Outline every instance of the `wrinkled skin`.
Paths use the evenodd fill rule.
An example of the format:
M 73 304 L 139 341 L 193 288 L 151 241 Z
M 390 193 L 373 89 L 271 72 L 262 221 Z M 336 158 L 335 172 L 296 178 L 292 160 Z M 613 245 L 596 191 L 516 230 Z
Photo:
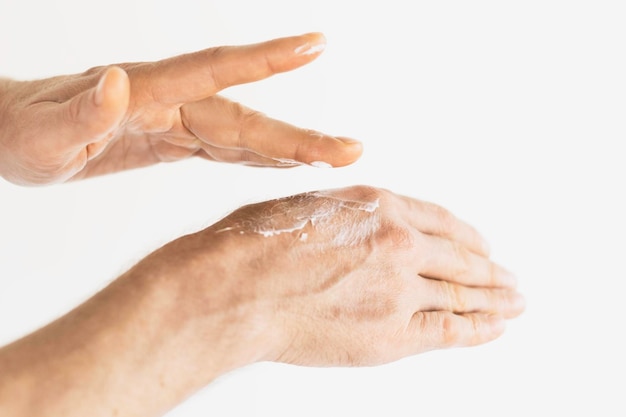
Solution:
M 172 241 L 154 252 L 102 290 L 64 316 L 0 349 L 0 416 L 161 416 L 222 374 L 262 360 L 309 366 L 366 366 L 383 364 L 430 350 L 478 345 L 496 339 L 504 330 L 504 323 L 524 312 L 524 298 L 517 292 L 515 278 L 505 269 L 490 260 L 487 245 L 478 232 L 439 206 L 366 185 L 308 193 L 242 207 L 208 228 Z M 51 184 L 197 156 L 216 161 L 271 167 L 288 167 L 303 164 L 341 166 L 354 162 L 361 155 L 361 143 L 303 129 L 270 118 L 216 94 L 230 86 L 259 80 L 310 63 L 322 51 L 324 36 L 314 33 L 245 46 L 220 47 L 150 63 L 131 63 L 95 68 L 84 73 L 34 81 L 0 80 L 0 176 L 19 185 Z
M 200 286 L 195 292 L 208 304 L 221 311 L 236 306 L 257 319 L 262 316 L 271 322 L 272 336 L 261 343 L 249 343 L 255 347 L 268 346 L 266 359 L 303 365 L 330 366 L 377 365 L 433 349 L 482 344 L 498 337 L 504 329 L 504 321 L 520 314 L 523 309 L 523 298 L 515 289 L 515 278 L 506 270 L 490 260 L 486 243 L 474 229 L 441 207 L 371 187 L 357 187 L 305 194 L 243 207 L 204 231 L 181 239 L 163 250 L 155 261 L 167 260 L 166 270 L 183 271 Z M 244 340 L 254 333 L 248 328 L 237 336 Z M 206 258 L 207 248 L 218 253 L 214 258 Z M 214 265 L 220 265 L 220 274 L 214 274 Z
M 197 156 L 211 160 L 257 166 L 282 167 L 320 163 L 337 167 L 351 164 L 361 155 L 361 143 L 351 139 L 331 136 L 273 119 L 216 94 L 229 87 L 260 80 L 282 72 L 293 70 L 314 60 L 323 50 L 325 39 L 321 33 L 310 33 L 305 35 L 282 38 L 252 45 L 215 47 L 154 62 L 125 63 L 94 68 L 83 73 L 33 81 L 0 80 L 0 175 L 11 182 L 22 185 L 42 185 L 99 175 Z
M 244 206 L 208 228 L 176 239 L 152 253 L 100 292 L 69 313 L 32 334 L 0 349 L 0 414 L 21 417 L 61 415 L 65 417 L 127 415 L 147 417 L 161 416 L 222 374 L 259 361 L 271 361 L 308 366 L 368 366 L 382 364 L 434 349 L 472 346 L 489 342 L 502 334 L 505 321 L 521 314 L 525 301 L 515 288 L 515 279 L 508 271 L 491 261 L 483 238 L 472 228 L 441 207 L 372 187 L 356 186 L 343 189 L 315 192 Z

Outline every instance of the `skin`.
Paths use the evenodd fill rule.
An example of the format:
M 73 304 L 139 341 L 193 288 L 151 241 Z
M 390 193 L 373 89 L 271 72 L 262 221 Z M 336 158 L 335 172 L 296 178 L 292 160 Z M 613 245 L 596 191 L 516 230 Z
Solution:
M 277 39 L 252 45 L 216 47 L 155 62 L 127 63 L 93 68 L 81 74 L 61 76 L 33 81 L 0 80 L 0 175 L 13 183 L 23 185 L 44 185 L 99 175 L 197 156 L 211 160 L 267 167 L 286 167 L 321 161 L 336 167 L 352 164 L 361 154 L 363 146 L 356 140 L 328 135 L 308 129 L 299 128 L 272 118 L 216 94 L 229 87 L 260 80 L 308 64 L 320 55 L 325 45 L 325 37 L 318 32 Z
M 477 231 L 437 205 L 366 185 L 312 192 L 241 207 L 210 227 L 176 239 L 152 253 L 97 294 L 62 317 L 23 338 L 0 348 L 0 416 L 160 416 L 226 372 L 261 360 L 309 366 L 375 366 L 436 349 L 476 346 L 501 336 L 506 321 L 524 312 L 524 301 L 510 272 L 490 260 L 488 246 Z M 356 161 L 362 152 L 360 143 L 299 128 L 271 119 L 215 94 L 228 86 L 259 80 L 309 63 L 321 52 L 324 36 L 314 33 L 245 46 L 214 48 L 153 63 L 124 64 L 93 69 L 81 74 L 28 82 L 0 79 L 0 172 L 7 180 L 24 185 L 52 184 L 196 156 L 217 161 L 272 167 L 324 161 L 339 167 Z
M 57 321 L 0 350 L 0 414 L 16 416 L 160 416 L 225 372 L 262 360 L 309 366 L 377 366 L 434 349 L 474 346 L 493 340 L 502 334 L 506 320 L 518 316 L 524 309 L 524 298 L 515 290 L 515 278 L 505 269 L 489 260 L 487 246 L 478 232 L 441 207 L 376 188 L 359 186 L 308 194 L 244 206 L 208 228 L 180 238 L 152 253 L 98 294 Z M 279 232 L 267 236 L 255 224 L 274 225 Z M 347 241 L 340 234 L 347 229 L 358 231 Z M 363 202 L 375 203 L 373 211 L 361 209 Z

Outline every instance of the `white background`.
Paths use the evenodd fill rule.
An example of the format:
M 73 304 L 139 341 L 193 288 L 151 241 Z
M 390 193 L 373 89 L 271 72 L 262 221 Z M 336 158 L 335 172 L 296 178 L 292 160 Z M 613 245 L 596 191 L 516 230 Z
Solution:
M 503 337 L 484 346 L 431 352 L 375 368 L 343 369 L 313 369 L 262 363 L 225 375 L 171 412 L 171 417 L 264 415 L 281 416 L 344 416 L 348 415 L 437 416 L 625 415 L 624 303 L 626 214 L 624 151 L 626 102 L 626 14 L 621 1 L 398 1 L 373 2 L 246 0 L 160 2 L 143 0 L 76 1 L 0 0 L 0 75 L 26 79 L 78 72 L 97 65 L 128 61 L 154 60 L 218 45 L 249 43 L 311 31 L 323 31 L 329 46 L 317 61 L 296 71 L 225 91 L 224 95 L 290 123 L 363 140 L 366 149 L 361 161 L 349 167 L 333 170 L 302 167 L 290 170 L 265 170 L 200 161 L 185 161 L 62 186 L 23 189 L 0 180 L 0 344 L 7 343 L 63 314 L 115 278 L 143 256 L 172 238 L 209 224 L 242 204 L 305 191 L 356 184 L 374 185 L 443 205 L 479 229 L 491 243 L 494 259 L 516 273 L 528 302 L 526 313 L 509 323 Z

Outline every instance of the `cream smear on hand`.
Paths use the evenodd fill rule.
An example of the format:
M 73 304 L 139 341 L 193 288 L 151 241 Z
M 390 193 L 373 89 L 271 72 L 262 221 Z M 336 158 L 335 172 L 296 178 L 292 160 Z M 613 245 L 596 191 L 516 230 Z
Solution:
M 353 246 L 365 241 L 380 225 L 380 218 L 377 213 L 379 205 L 379 199 L 361 200 L 348 199 L 341 196 L 338 190 L 312 192 L 276 200 L 257 218 L 240 220 L 232 225 L 221 229 L 216 232 L 236 231 L 241 234 L 253 233 L 268 237 L 276 236 L 287 233 L 298 233 L 298 239 L 302 242 L 309 240 L 309 234 L 303 231 L 308 224 L 320 233 L 332 235 L 332 244 L 336 246 Z

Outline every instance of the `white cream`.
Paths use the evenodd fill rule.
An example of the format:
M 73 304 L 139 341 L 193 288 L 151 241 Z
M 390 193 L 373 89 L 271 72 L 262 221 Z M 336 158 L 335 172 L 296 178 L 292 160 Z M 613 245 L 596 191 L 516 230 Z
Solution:
M 298 161 L 292 159 L 284 158 L 271 158 L 275 161 L 278 162 L 277 166 L 282 167 L 287 167 L 304 165 L 304 164 Z
M 297 47 L 294 51 L 296 54 L 301 55 L 309 55 L 321 52 L 325 49 L 326 45 L 325 43 L 319 43 L 321 44 L 316 44 L 312 45 L 308 44 Z
M 332 168 L 332 165 L 326 162 L 320 161 L 314 161 L 309 164 L 312 166 L 318 168 Z
M 376 212 L 379 206 L 379 199 L 365 200 L 356 200 L 343 198 L 340 191 L 331 190 L 308 193 L 273 201 L 274 205 L 269 205 L 267 210 L 257 218 L 238 222 L 216 232 L 236 231 L 241 234 L 250 233 L 260 234 L 265 237 L 272 237 L 287 233 L 301 232 L 299 236 L 299 242 L 309 241 L 310 234 L 302 231 L 309 225 L 322 234 L 329 234 L 333 236 L 332 241 L 333 246 L 351 246 L 359 244 L 370 236 L 380 226 L 380 218 Z

